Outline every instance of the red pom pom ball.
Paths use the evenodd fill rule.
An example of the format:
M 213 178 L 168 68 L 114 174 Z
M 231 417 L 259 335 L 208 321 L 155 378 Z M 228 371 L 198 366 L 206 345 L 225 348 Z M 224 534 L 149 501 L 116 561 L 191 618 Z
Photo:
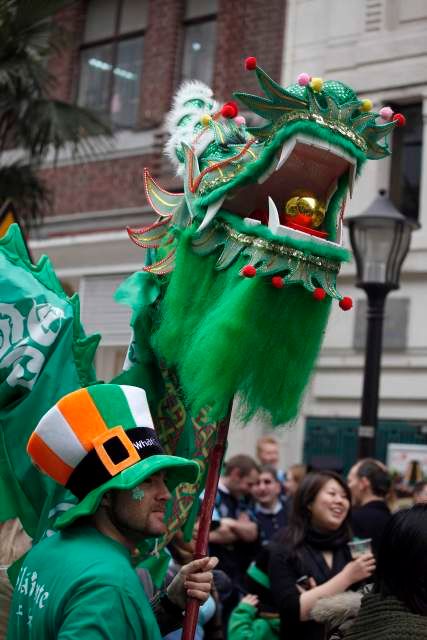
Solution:
M 340 308 L 344 311 L 346 311 L 350 310 L 353 306 L 353 301 L 351 297 L 346 296 L 342 298 L 339 303 Z
M 256 57 L 252 56 L 248 57 L 247 57 L 245 61 L 245 66 L 246 70 L 255 70 L 257 65 L 257 62 Z
M 221 113 L 223 117 L 228 118 L 235 118 L 238 114 L 238 109 L 237 104 L 233 101 L 231 101 L 224 104 L 221 109 Z
M 406 119 L 404 115 L 400 113 L 396 113 L 393 117 L 393 121 L 395 121 L 396 122 L 398 127 L 400 127 L 405 126 L 406 122 Z
M 280 289 L 284 287 L 284 282 L 282 277 L 278 276 L 273 276 L 271 280 L 273 287 Z
M 326 296 L 326 292 L 323 288 L 319 287 L 318 287 L 314 289 L 313 294 L 312 294 L 314 299 L 319 301 L 323 300 Z
M 242 268 L 241 273 L 244 277 L 253 278 L 256 274 L 256 268 L 252 265 L 247 265 Z

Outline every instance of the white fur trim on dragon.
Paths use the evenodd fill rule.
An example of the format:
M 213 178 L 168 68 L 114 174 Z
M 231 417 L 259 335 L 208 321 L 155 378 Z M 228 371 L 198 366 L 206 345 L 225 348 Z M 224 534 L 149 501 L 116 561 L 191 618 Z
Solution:
M 174 98 L 172 108 L 166 117 L 165 124 L 170 137 L 164 149 L 174 165 L 178 175 L 184 175 L 184 163 L 177 157 L 177 150 L 181 148 L 182 141 L 187 143 L 192 149 L 196 156 L 199 156 L 214 139 L 213 134 L 209 128 L 205 128 L 202 134 L 195 140 L 197 132 L 195 128 L 203 115 L 211 115 L 219 110 L 219 105 L 213 98 L 212 90 L 206 85 L 199 81 L 188 81 L 183 83 Z

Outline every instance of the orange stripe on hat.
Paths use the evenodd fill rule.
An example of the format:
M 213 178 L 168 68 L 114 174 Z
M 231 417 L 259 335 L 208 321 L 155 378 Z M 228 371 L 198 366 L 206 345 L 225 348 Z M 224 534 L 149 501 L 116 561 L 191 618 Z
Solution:
M 68 423 L 84 448 L 88 451 L 94 449 L 93 441 L 108 429 L 93 400 L 87 389 L 81 389 L 62 398 L 56 405 L 61 413 Z
M 74 469 L 63 461 L 40 437 L 35 431 L 30 438 L 27 447 L 27 451 L 34 463 L 61 485 L 65 485 Z

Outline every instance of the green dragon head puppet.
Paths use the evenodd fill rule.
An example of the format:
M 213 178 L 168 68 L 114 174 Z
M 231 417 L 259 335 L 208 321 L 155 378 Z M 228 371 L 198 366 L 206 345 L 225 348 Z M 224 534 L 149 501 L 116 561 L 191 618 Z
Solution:
M 247 126 L 234 100 L 221 106 L 213 99 L 211 90 L 200 82 L 188 82 L 178 91 L 167 124 L 170 136 L 166 149 L 184 183 L 182 193 L 171 193 L 161 188 L 145 170 L 146 197 L 159 219 L 145 229 L 128 230 L 133 241 L 151 250 L 144 271 L 159 284 L 160 290 L 151 344 L 160 359 L 177 370 L 181 389 L 194 415 L 206 407 L 212 420 L 223 418 L 234 396 L 239 398 L 243 420 L 260 410 L 269 415 L 274 425 L 295 419 L 303 392 L 319 351 L 331 306 L 336 301 L 344 311 L 351 307 L 352 301 L 337 290 L 336 281 L 341 262 L 349 259 L 349 251 L 342 246 L 342 225 L 347 197 L 365 160 L 382 158 L 389 154 L 384 138 L 403 121 L 403 117 L 386 108 L 375 114 L 370 100 L 360 100 L 352 89 L 339 81 L 324 81 L 301 74 L 296 83 L 284 89 L 258 67 L 254 58 L 246 59 L 246 69 L 255 71 L 263 96 L 235 92 L 235 97 L 244 105 L 246 117 L 259 126 Z

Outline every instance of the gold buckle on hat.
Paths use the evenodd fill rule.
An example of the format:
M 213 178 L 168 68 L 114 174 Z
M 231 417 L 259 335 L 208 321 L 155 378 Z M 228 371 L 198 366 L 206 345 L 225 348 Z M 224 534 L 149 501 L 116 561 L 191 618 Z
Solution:
M 99 458 L 106 469 L 112 477 L 116 475 L 125 469 L 140 461 L 140 457 L 122 426 L 116 426 L 102 433 L 93 440 L 94 449 L 97 453 Z M 105 444 L 114 437 L 118 438 L 128 452 L 128 457 L 115 464 L 105 449 Z

